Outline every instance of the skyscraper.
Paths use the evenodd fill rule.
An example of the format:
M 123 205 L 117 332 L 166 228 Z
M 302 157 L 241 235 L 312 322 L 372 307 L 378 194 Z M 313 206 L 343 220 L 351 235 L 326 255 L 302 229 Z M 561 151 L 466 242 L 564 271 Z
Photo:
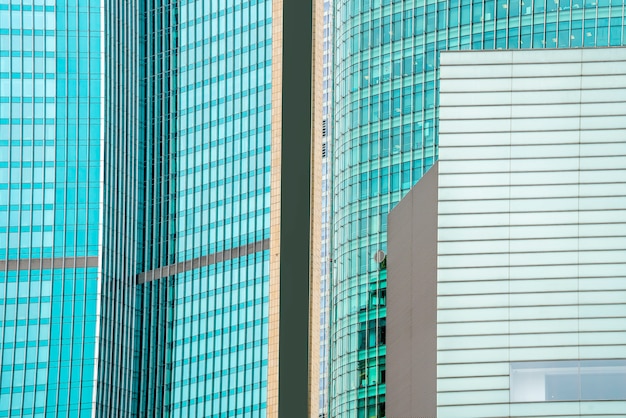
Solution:
M 317 416 L 318 329 L 317 324 L 319 260 L 319 225 L 321 105 L 321 3 L 314 1 L 99 1 L 36 1 L 0 2 L 0 295 L 1 347 L 0 416 Z
M 330 412 L 335 418 L 385 416 L 386 273 L 372 257 L 378 250 L 386 251 L 386 216 L 389 211 L 433 163 L 437 157 L 437 119 L 438 53 L 444 50 L 585 47 L 623 45 L 626 39 L 623 0 L 607 1 L 548 1 L 489 0 L 473 1 L 457 0 L 425 2 L 386 0 L 356 0 L 336 4 L 335 37 L 334 187 L 333 206 L 334 212 L 333 261 L 330 366 Z

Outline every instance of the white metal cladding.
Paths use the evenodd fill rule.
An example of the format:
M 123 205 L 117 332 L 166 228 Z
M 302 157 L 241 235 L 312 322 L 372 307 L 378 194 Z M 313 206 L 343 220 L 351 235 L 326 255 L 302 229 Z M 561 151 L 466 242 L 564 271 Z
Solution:
M 626 360 L 626 93 L 626 48 L 527 51 L 447 52 L 441 54 L 438 243 L 438 417 L 543 416 L 607 416 L 626 412 L 626 401 L 618 399 L 612 401 L 570 399 L 553 402 L 547 394 L 544 398 L 510 394 L 511 364 L 517 369 L 531 362 Z

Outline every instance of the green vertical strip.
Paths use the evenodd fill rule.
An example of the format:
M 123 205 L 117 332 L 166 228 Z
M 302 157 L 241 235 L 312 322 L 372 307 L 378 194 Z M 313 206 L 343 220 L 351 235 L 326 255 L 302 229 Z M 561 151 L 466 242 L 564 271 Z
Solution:
M 279 417 L 308 417 L 309 367 L 309 319 L 310 219 L 311 160 L 312 48 L 312 18 L 313 0 L 283 0 L 283 33 L 282 116 L 281 233 L 280 321 L 279 364 Z

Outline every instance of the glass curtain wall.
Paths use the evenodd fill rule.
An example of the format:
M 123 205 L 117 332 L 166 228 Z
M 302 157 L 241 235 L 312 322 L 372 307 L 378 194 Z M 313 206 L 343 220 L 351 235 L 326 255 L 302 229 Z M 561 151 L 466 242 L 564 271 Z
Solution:
M 1 354 L 0 416 L 53 416 L 64 417 L 93 414 L 98 361 L 98 325 L 96 321 L 101 290 L 98 260 L 100 252 L 99 225 L 103 220 L 100 211 L 102 184 L 101 169 L 103 132 L 102 8 L 100 2 L 32 1 L 14 2 L 0 1 L 0 350 Z
M 443 50 L 478 49 L 592 47 L 624 45 L 626 37 L 623 0 L 448 0 L 444 1 L 384 0 L 344 0 L 335 2 L 335 66 L 334 119 L 333 234 L 330 351 L 330 415 L 336 418 L 385 416 L 385 362 L 386 270 L 373 257 L 378 250 L 386 251 L 387 213 L 437 159 L 437 86 L 438 52 Z
M 138 103 L 140 134 L 138 144 L 139 169 L 138 173 L 137 258 L 137 273 L 149 271 L 175 263 L 175 251 L 176 188 L 175 175 L 177 136 L 176 123 L 178 75 L 178 32 L 179 6 L 177 1 L 152 0 L 144 2 L 139 15 L 139 40 L 142 53 L 139 69 L 140 89 Z M 170 299 L 174 280 L 171 275 L 143 284 L 139 284 L 136 289 L 137 304 L 136 308 L 134 389 L 137 396 L 136 416 L 165 416 L 170 407 L 171 371 L 170 365 L 172 337 L 172 327 L 167 325 L 172 312 Z
M 140 143 L 143 126 L 139 124 L 138 103 L 140 80 L 140 56 L 138 32 L 138 13 L 141 7 L 132 0 L 120 1 L 106 1 L 101 4 L 90 4 L 92 9 L 100 8 L 105 15 L 101 41 L 105 48 L 103 62 L 105 77 L 102 98 L 105 108 L 104 138 L 100 165 L 104 186 L 102 201 L 100 208 L 102 221 L 100 225 L 102 237 L 102 249 L 98 341 L 99 345 L 98 379 L 96 395 L 97 416 L 129 416 L 134 409 L 133 376 L 134 368 L 133 359 L 135 312 L 135 278 L 137 271 L 137 228 L 139 159 Z
M 142 263 L 145 280 L 139 287 L 137 336 L 141 341 L 137 355 L 140 366 L 137 376 L 140 416 L 145 413 L 177 417 L 218 415 L 260 417 L 267 414 L 269 290 L 271 67 L 272 46 L 271 1 L 189 1 L 175 2 L 152 1 L 145 17 L 150 39 L 146 39 L 146 127 L 143 192 L 147 198 L 142 233 L 151 246 L 143 248 Z M 149 379 L 144 379 L 143 367 L 150 368 Z
M 0 397 L 0 416 L 129 416 L 134 415 L 193 416 L 197 415 L 266 416 L 269 301 L 270 153 L 272 25 L 271 1 L 104 1 L 0 1 Z
M 176 190 L 175 255 L 177 263 L 262 242 L 269 238 L 271 82 L 271 1 L 243 2 L 228 0 L 216 2 L 189 1 L 180 5 L 177 127 Z M 175 276 L 172 295 L 173 313 L 168 324 L 172 329 L 172 374 L 171 411 L 173 417 L 222 414 L 259 417 L 265 416 L 266 407 L 269 301 L 269 250 L 261 250 Z

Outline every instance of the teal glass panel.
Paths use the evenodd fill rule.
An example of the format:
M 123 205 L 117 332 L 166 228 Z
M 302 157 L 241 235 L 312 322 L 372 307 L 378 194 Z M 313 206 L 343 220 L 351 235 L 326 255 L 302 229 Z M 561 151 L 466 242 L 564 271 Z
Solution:
M 135 286 L 138 274 L 253 244 L 264 248 L 269 235 L 272 22 L 270 1 L 236 2 L 174 1 L 112 2 L 94 0 L 78 3 L 66 1 L 0 2 L 0 260 L 10 267 L 0 273 L 2 368 L 0 391 L 0 416 L 127 416 L 148 414 L 178 416 L 221 413 L 230 416 L 266 416 L 268 288 L 269 257 L 265 249 L 238 259 Z M 192 282 L 205 290 L 202 297 L 187 286 Z M 192 372 L 187 362 L 204 364 Z M 42 263 L 55 268 L 37 270 Z
M 163 4 L 159 1 L 147 1 L 144 25 L 148 30 L 144 39 L 147 50 L 144 73 L 146 99 L 141 110 L 147 128 L 140 145 L 139 201 L 137 266 L 140 273 L 167 266 L 200 263 L 205 265 L 138 286 L 135 349 L 135 381 L 138 415 L 264 417 L 266 412 L 269 288 L 269 252 L 265 250 L 248 253 L 250 248 L 265 248 L 270 234 L 270 180 L 272 33 L 271 2 L 210 2 L 190 0 Z M 240 253 L 248 255 L 222 261 L 214 259 Z
M 91 411 L 95 384 L 96 348 L 97 272 L 95 268 L 81 269 L 71 269 L 4 271 L 0 272 L 0 324 L 2 328 L 1 350 L 2 354 L 0 400 L 0 416 L 75 416 L 81 411 Z
M 100 164 L 103 121 L 101 50 L 101 9 L 87 4 L 61 1 L 37 2 L 4 2 L 0 3 L 0 260 L 13 262 L 0 272 L 2 379 L 0 386 L 0 416 L 52 416 L 67 417 L 93 413 L 97 366 L 96 309 L 98 302 L 98 270 L 91 266 L 99 251 L 100 195 L 101 189 Z

